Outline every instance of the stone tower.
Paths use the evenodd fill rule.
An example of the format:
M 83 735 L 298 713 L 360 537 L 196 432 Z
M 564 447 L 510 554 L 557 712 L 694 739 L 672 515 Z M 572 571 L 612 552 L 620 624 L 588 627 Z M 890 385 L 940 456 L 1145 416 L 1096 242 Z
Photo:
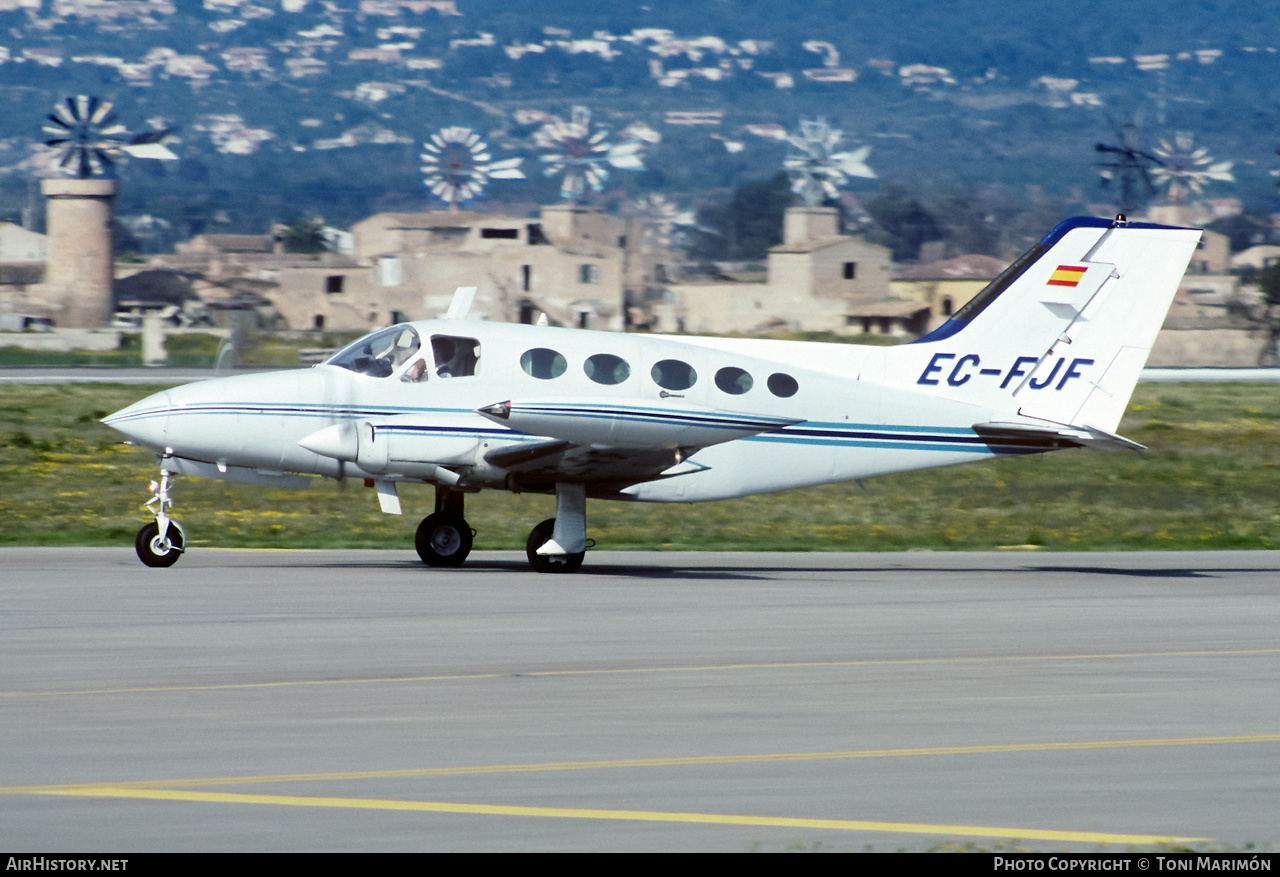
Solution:
M 111 179 L 91 178 L 87 179 L 50 179 L 42 181 L 42 189 L 47 199 L 47 253 L 44 295 L 54 310 L 53 316 L 59 327 L 80 328 L 98 328 L 108 324 L 113 312 L 112 284 L 113 280 L 112 215 L 113 200 L 117 192 L 117 182 Z

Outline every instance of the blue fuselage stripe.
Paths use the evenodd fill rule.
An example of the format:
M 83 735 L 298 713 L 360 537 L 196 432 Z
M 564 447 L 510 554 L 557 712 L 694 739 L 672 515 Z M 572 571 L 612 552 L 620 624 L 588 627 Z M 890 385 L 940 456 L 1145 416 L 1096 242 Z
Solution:
M 1060 447 L 1060 443 L 1027 439 L 985 439 L 968 429 L 956 427 L 823 423 L 807 421 L 799 425 L 783 426 L 765 434 L 750 436 L 739 440 L 807 446 L 827 446 L 1005 455 L 1040 453 Z M 212 404 L 153 409 L 120 418 L 119 422 L 165 416 L 229 414 L 297 419 L 395 417 L 407 415 L 475 414 L 469 409 L 380 407 L 374 408 L 291 405 L 253 405 Z M 476 425 L 456 426 L 421 424 L 379 424 L 378 428 L 391 432 L 410 434 L 470 435 L 479 440 L 501 436 L 514 439 L 528 434 L 516 430 Z M 728 428 L 770 428 L 776 424 L 726 419 L 722 421 L 672 412 L 668 415 L 649 411 L 644 418 L 620 408 L 619 415 L 665 423 Z M 603 417 L 611 415 L 565 410 L 566 414 L 578 417 Z

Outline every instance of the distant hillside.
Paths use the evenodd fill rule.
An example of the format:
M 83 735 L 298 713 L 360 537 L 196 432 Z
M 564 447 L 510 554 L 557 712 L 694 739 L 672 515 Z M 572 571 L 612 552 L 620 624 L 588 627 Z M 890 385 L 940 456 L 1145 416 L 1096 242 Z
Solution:
M 261 231 L 268 222 L 315 214 L 344 224 L 380 209 L 425 209 L 418 159 L 422 139 L 445 125 L 469 125 L 485 133 L 496 155 L 526 155 L 527 181 L 494 183 L 486 196 L 513 207 L 556 200 L 559 183 L 543 177 L 533 135 L 545 120 L 583 106 L 616 137 L 646 136 L 645 172 L 612 171 L 606 201 L 656 190 L 687 204 L 721 196 L 745 180 L 772 177 L 785 148 L 768 134 L 820 115 L 845 132 L 848 143 L 872 145 L 869 163 L 879 177 L 912 185 L 1001 184 L 1022 199 L 1028 185 L 1066 204 L 1100 201 L 1094 143 L 1115 138 L 1115 126 L 1138 115 L 1147 149 L 1186 131 L 1218 161 L 1232 161 L 1235 184 L 1213 183 L 1207 194 L 1274 211 L 1280 57 L 1280 7 L 1217 2 L 1027 4 L 761 0 L 650 1 L 643 6 L 569 0 L 546 4 L 467 0 L 0 0 L 0 219 L 17 219 L 35 203 L 29 180 L 48 165 L 39 126 L 55 100 L 81 92 L 113 99 L 130 129 L 176 124 L 179 163 L 127 162 L 118 214 L 130 223 L 140 249 L 157 249 L 197 231 Z M 864 198 L 878 190 L 876 180 L 858 180 L 851 191 Z

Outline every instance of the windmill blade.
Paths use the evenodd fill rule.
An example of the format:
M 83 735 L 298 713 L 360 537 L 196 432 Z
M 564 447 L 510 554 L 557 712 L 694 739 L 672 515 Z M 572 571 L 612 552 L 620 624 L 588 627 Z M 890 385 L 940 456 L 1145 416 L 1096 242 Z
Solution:
M 135 158 L 151 160 L 177 160 L 178 156 L 165 146 L 159 143 L 128 144 L 121 147 L 122 151 Z
M 142 132 L 132 137 L 128 142 L 132 145 L 136 145 L 158 143 L 170 135 L 175 129 L 171 127 Z
M 607 158 L 610 165 L 616 168 L 641 171 L 646 170 L 640 153 L 644 145 L 637 143 L 627 143 L 608 149 Z
M 61 103 L 55 104 L 54 113 L 68 127 L 73 127 L 79 123 L 81 119 L 76 98 L 72 97 L 68 97 Z
M 526 179 L 525 175 L 520 167 L 523 161 L 523 157 L 518 157 L 497 162 L 490 165 L 489 175 L 496 179 Z
M 114 120 L 114 118 L 111 114 L 113 107 L 113 103 L 106 101 L 100 101 L 95 97 L 90 99 L 90 108 L 87 116 L 87 120 L 96 125 L 102 125 Z

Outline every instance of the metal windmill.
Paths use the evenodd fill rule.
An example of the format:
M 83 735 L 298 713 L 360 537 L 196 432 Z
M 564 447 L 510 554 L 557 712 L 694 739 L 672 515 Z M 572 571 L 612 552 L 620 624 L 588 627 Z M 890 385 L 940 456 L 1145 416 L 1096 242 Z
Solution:
M 492 179 L 526 179 L 519 166 L 524 159 L 519 157 L 494 161 L 480 135 L 468 127 L 450 126 L 432 134 L 423 145 L 421 173 L 425 174 L 423 184 L 434 195 L 447 203 L 451 211 L 456 211 L 460 202 L 472 200 L 481 193 Z
M 42 130 L 51 137 L 43 142 L 61 154 L 58 167 L 77 179 L 111 175 L 114 167 L 113 155 L 127 154 L 137 158 L 171 160 L 178 157 L 161 143 L 173 129 L 150 130 L 133 136 L 116 119 L 112 103 L 92 96 L 78 95 L 57 103 Z
M 1164 140 L 1152 150 L 1161 160 L 1161 166 L 1153 170 L 1152 174 L 1157 184 L 1165 187 L 1170 203 L 1181 204 L 1187 194 L 1202 195 L 1206 184 L 1213 181 L 1234 182 L 1234 177 L 1231 172 L 1232 162 L 1214 162 L 1206 147 L 1196 147 L 1193 135 L 1179 131 L 1171 142 Z
M 645 243 L 649 248 L 671 249 L 675 230 L 681 226 L 690 226 L 697 222 L 691 211 L 681 211 L 675 204 L 661 194 L 650 193 L 633 202 L 630 207 L 631 213 L 642 221 Z
M 575 201 L 583 201 L 587 190 L 600 192 L 609 175 L 608 167 L 637 171 L 645 170 L 641 154 L 644 144 L 633 141 L 616 144 L 609 142 L 607 129 L 597 127 L 593 132 L 589 111 L 586 107 L 574 107 L 568 121 L 556 118 L 542 126 L 533 137 L 540 148 L 548 150 L 540 159 L 547 165 L 543 174 L 548 177 L 563 174 L 560 197 Z
M 1134 120 L 1115 126 L 1117 140 L 1115 144 L 1096 143 L 1095 151 L 1109 155 L 1108 161 L 1098 163 L 1102 187 L 1107 188 L 1118 179 L 1120 190 L 1119 207 L 1122 214 L 1134 213 L 1149 198 L 1155 195 L 1156 191 L 1149 168 L 1162 166 L 1164 162 L 1157 156 L 1140 148 L 1140 118 L 1135 116 Z
M 784 166 L 792 182 L 792 191 L 801 196 L 806 207 L 820 206 L 827 200 L 838 196 L 839 188 L 847 183 L 849 177 L 875 178 L 877 174 L 865 163 L 872 147 L 864 146 L 852 151 L 835 152 L 843 136 L 842 130 L 831 128 L 824 119 L 801 121 L 799 130 L 785 136 L 789 147 Z

